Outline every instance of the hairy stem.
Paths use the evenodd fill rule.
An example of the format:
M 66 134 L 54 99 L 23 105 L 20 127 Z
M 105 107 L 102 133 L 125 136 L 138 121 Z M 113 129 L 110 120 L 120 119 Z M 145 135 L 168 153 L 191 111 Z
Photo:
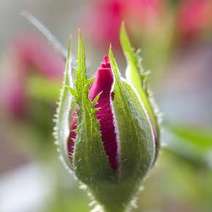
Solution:
M 127 207 L 125 206 L 121 206 L 118 204 L 110 204 L 112 205 L 103 206 L 103 212 L 129 212 L 129 210 L 125 208 Z

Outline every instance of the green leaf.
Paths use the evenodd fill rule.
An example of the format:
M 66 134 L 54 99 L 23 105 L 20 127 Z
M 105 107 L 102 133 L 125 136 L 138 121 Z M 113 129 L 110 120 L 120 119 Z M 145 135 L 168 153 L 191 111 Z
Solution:
M 186 144 L 184 145 L 191 145 L 198 149 L 198 150 L 203 152 L 207 151 L 212 150 L 212 130 L 210 129 L 202 129 L 197 127 L 185 125 L 186 124 L 172 124 L 166 127 L 177 137 L 182 139 L 181 140 Z
M 156 154 L 155 161 L 156 159 L 158 154 L 160 143 L 159 142 L 160 133 L 157 115 L 156 114 L 155 109 L 152 102 L 153 101 L 152 96 L 151 98 L 147 89 L 147 85 L 145 83 L 147 74 L 145 73 L 143 68 L 141 64 L 141 59 L 135 52 L 129 40 L 124 24 L 122 24 L 121 29 L 120 35 L 121 45 L 125 56 L 127 61 L 127 65 L 126 76 L 127 80 L 131 85 L 134 89 L 141 103 L 144 107 L 150 119 L 153 132 L 155 136 L 156 148 Z
M 202 167 L 211 168 L 211 155 L 210 157 L 212 150 L 212 135 L 211 130 L 207 129 L 203 129 L 195 127 L 184 125 L 186 124 L 166 124 L 164 129 L 164 133 L 163 139 L 165 144 L 164 149 L 169 152 L 170 152 L 175 155 L 179 158 L 184 160 L 190 164 L 194 165 L 196 167 Z
M 62 87 L 58 104 L 57 112 L 55 118 L 56 126 L 55 124 L 54 134 L 56 139 L 56 143 L 59 147 L 59 151 L 62 155 L 61 159 L 65 160 L 66 164 L 71 167 L 73 167 L 72 166 L 68 157 L 67 150 L 66 150 L 68 135 L 69 137 L 69 130 L 70 132 L 69 125 L 69 114 L 71 109 L 71 105 L 73 100 L 73 97 L 71 96 L 67 87 L 72 87 L 73 85 L 72 77 L 71 73 L 73 69 L 72 68 L 72 57 L 71 52 L 70 41 L 68 46 L 66 63 L 65 68 L 64 77 L 64 81 Z

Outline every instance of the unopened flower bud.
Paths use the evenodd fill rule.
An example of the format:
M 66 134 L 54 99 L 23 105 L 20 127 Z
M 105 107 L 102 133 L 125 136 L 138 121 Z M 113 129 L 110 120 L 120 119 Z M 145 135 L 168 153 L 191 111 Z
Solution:
M 70 52 L 68 53 L 65 76 L 65 82 L 62 91 L 57 120 L 56 135 L 64 159 L 69 168 L 73 171 L 79 180 L 86 185 L 97 201 L 107 212 L 120 212 L 125 210 L 139 188 L 144 177 L 153 165 L 157 156 L 159 144 L 159 137 L 157 123 L 146 89 L 144 89 L 143 74 L 139 69 L 139 64 L 131 47 L 124 28 L 122 28 L 121 38 L 122 44 L 128 63 L 128 79 L 123 79 L 120 74 L 119 69 L 111 49 L 109 52 L 109 56 L 105 56 L 102 62 L 96 72 L 95 77 L 91 80 L 87 78 L 86 73 L 85 57 L 84 46 L 80 37 L 78 44 L 78 50 L 77 67 L 75 71 L 75 80 L 73 81 L 70 71 L 72 70 Z

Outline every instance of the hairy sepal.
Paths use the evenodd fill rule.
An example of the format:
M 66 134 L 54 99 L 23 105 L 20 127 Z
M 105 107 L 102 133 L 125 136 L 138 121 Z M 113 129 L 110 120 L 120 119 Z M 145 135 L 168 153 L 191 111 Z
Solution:
M 72 79 L 72 69 L 73 71 L 72 62 L 72 57 L 71 52 L 70 41 L 69 44 L 67 52 L 67 56 L 64 75 L 64 79 L 60 94 L 56 116 L 55 123 L 56 123 L 54 131 L 54 134 L 56 139 L 56 143 L 59 147 L 59 151 L 61 155 L 61 159 L 65 162 L 64 164 L 69 166 L 67 167 L 72 168 L 72 165 L 69 159 L 66 147 L 70 129 L 69 128 L 69 116 L 71 108 L 71 104 L 73 103 L 73 97 L 70 93 L 69 91 L 69 87 L 72 87 L 73 84 Z
M 77 99 L 76 97 L 77 106 L 79 104 L 77 135 L 74 150 L 73 157 L 73 161 L 74 171 L 79 180 L 83 182 L 89 187 L 98 187 L 98 184 L 104 182 L 112 181 L 116 173 L 111 168 L 108 159 L 106 155 L 101 137 L 99 123 L 96 117 L 96 111 L 95 106 L 96 98 L 92 102 L 88 97 L 88 92 L 90 85 L 91 80 L 88 79 L 86 75 L 85 50 L 83 42 L 80 35 L 78 41 L 78 53 L 76 75 L 75 87 Z
M 156 110 L 156 106 L 154 105 L 154 101 L 150 95 L 150 91 L 148 89 L 146 82 L 148 73 L 144 71 L 144 70 L 141 63 L 141 59 L 139 55 L 135 53 L 135 52 L 130 42 L 125 28 L 124 23 L 123 23 L 121 27 L 120 38 L 122 48 L 127 61 L 126 79 L 128 81 L 135 91 L 139 99 L 139 100 L 144 107 L 146 111 L 151 124 L 152 132 L 156 146 L 156 152 L 154 161 L 156 161 L 159 152 L 160 146 L 160 133 L 158 119 Z
M 126 81 L 121 78 L 119 71 L 118 66 L 116 62 L 111 49 L 110 50 L 109 55 L 112 68 L 115 80 L 113 90 L 115 95 L 112 104 L 115 116 L 116 121 L 115 122 L 118 133 L 119 145 L 119 165 L 118 176 L 116 184 L 112 184 L 106 187 L 102 184 L 102 189 L 109 191 L 106 193 L 111 193 L 115 194 L 111 197 L 111 196 L 97 195 L 98 198 L 102 198 L 102 202 L 106 202 L 105 206 L 108 206 L 110 202 L 120 206 L 120 208 L 125 208 L 130 205 L 129 203 L 133 200 L 136 194 L 139 189 L 141 182 L 151 166 L 153 162 L 155 153 L 155 144 L 153 141 L 153 139 L 150 126 L 145 113 L 135 93 L 130 85 Z M 118 198 L 113 198 L 116 196 Z
M 109 54 L 111 64 L 115 79 L 114 88 L 114 96 L 113 105 L 116 116 L 117 127 L 119 132 L 120 152 L 120 179 L 124 180 L 129 179 L 129 180 L 134 179 L 143 178 L 151 166 L 154 159 L 155 151 L 155 145 L 152 134 L 151 130 L 151 126 L 144 108 L 141 104 L 136 94 L 130 84 L 127 83 L 127 81 L 123 80 L 120 75 L 119 69 L 112 51 L 111 48 Z

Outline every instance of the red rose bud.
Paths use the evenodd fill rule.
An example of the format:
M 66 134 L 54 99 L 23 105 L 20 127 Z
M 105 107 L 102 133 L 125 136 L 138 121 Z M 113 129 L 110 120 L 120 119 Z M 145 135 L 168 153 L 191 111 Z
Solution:
M 159 146 L 159 130 L 156 117 L 152 108 L 146 88 L 144 88 L 144 77 L 145 73 L 142 72 L 135 54 L 131 47 L 124 28 L 122 28 L 121 37 L 121 41 L 128 63 L 128 76 L 129 80 L 123 79 L 120 75 L 119 69 L 111 49 L 110 48 L 109 57 L 105 56 L 96 73 L 94 79 L 89 80 L 86 75 L 85 55 L 84 46 L 80 37 L 78 44 L 78 58 L 74 81 L 72 81 L 71 72 L 72 71 L 70 49 L 68 52 L 64 84 L 62 89 L 56 124 L 56 129 L 55 134 L 64 160 L 69 168 L 74 172 L 78 179 L 86 185 L 97 201 L 107 212 L 119 212 L 124 211 L 129 207 L 129 203 L 137 192 L 144 177 L 153 165 L 156 159 Z

